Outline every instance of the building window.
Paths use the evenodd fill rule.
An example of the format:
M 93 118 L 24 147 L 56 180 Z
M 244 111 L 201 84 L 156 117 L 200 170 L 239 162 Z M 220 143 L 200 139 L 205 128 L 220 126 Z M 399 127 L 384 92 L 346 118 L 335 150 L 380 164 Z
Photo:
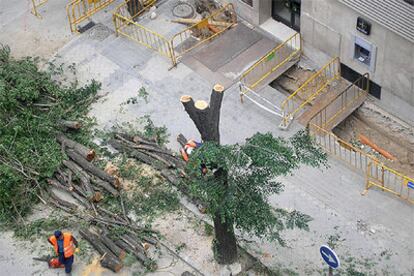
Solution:
M 252 7 L 253 7 L 253 0 L 240 0 L 243 2 Z
M 368 67 L 370 72 L 373 72 L 375 69 L 376 47 L 371 43 L 357 36 L 355 36 L 354 42 L 353 56 L 354 60 L 355 60 L 364 65 Z

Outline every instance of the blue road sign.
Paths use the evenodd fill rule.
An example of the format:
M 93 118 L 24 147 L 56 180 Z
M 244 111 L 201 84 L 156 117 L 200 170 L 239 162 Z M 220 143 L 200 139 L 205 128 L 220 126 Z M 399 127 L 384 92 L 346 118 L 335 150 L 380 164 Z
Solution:
M 327 264 L 332 268 L 335 269 L 339 268 L 340 264 L 340 263 L 339 259 L 335 253 L 330 247 L 326 245 L 322 245 L 320 248 L 320 252 L 322 257 Z
M 408 188 L 414 189 L 414 183 L 410 181 L 410 182 L 407 183 Z

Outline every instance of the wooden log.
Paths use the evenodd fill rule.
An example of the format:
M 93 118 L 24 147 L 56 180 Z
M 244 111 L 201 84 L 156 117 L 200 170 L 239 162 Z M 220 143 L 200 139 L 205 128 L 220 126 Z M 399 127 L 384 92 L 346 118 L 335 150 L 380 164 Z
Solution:
M 112 253 L 117 256 L 120 260 L 122 260 L 124 259 L 126 255 L 126 251 L 117 246 L 114 241 L 113 241 L 105 234 L 104 234 L 100 236 L 100 238 L 104 245 L 110 249 Z
M 145 252 L 143 245 L 138 242 L 135 238 L 129 235 L 125 234 L 123 235 L 122 235 L 121 239 L 132 246 L 133 248 L 142 252 Z
M 116 245 L 118 246 L 130 254 L 134 255 L 142 264 L 146 264 L 150 260 L 143 252 L 139 251 L 134 248 L 129 244 L 122 240 L 119 239 L 115 241 Z
M 85 172 L 84 172 L 82 168 L 75 163 L 64 159 L 63 164 L 78 177 L 83 189 L 82 188 L 83 195 L 91 201 L 95 202 L 99 202 L 103 197 L 102 193 L 99 192 L 94 190 L 92 185 L 91 184 L 89 175 Z M 71 181 L 70 185 L 80 192 L 82 191 L 72 182 Z
M 92 183 L 97 186 L 102 188 L 106 191 L 110 193 L 114 196 L 118 196 L 119 194 L 119 192 L 109 183 L 96 177 L 92 177 L 91 180 Z M 120 187 L 119 185 L 118 190 Z
M 93 190 L 91 186 L 90 179 L 89 175 L 84 171 L 82 167 L 79 166 L 75 163 L 69 160 L 63 160 L 63 165 L 64 165 L 74 174 L 78 177 L 80 182 L 82 185 L 85 192 L 88 196 L 88 197 L 92 197 L 93 195 Z
M 94 149 L 90 149 L 68 138 L 62 134 L 58 134 L 57 137 L 58 142 L 67 147 L 73 150 L 82 156 L 87 160 L 90 162 L 91 161 L 95 158 L 96 154 Z
M 157 169 L 161 170 L 166 168 L 166 166 L 161 164 L 160 163 L 159 161 L 137 150 L 132 150 L 131 152 L 131 148 L 128 147 L 118 140 L 114 139 L 110 139 L 108 143 L 114 148 L 120 152 L 125 153 L 129 156 L 129 157 L 134 158 Z
M 90 163 L 81 156 L 75 152 L 69 150 L 67 153 L 69 157 L 81 167 L 89 173 L 101 179 L 102 180 L 109 182 L 114 188 L 120 187 L 121 184 L 118 178 L 112 176 L 108 174 L 99 168 L 95 167 L 94 165 Z
M 156 147 L 160 146 L 155 142 L 157 141 L 154 140 L 150 140 L 146 138 L 139 136 L 132 136 L 128 134 L 124 133 L 114 133 L 116 138 L 117 134 L 118 135 L 125 139 L 138 145 L 144 144 Z
M 129 221 L 127 221 L 123 218 L 119 216 L 119 215 L 112 212 L 98 205 L 97 208 L 97 210 L 101 213 L 110 217 L 113 219 L 122 219 L 124 223 L 125 221 L 126 223 Z
M 115 137 L 118 141 L 119 139 L 125 147 L 130 148 L 130 150 L 137 150 L 165 164 L 166 166 L 174 168 L 175 167 L 184 168 L 185 164 L 182 160 L 177 158 L 174 153 L 173 153 L 167 149 L 165 149 L 158 145 L 148 145 L 136 144 L 132 142 L 124 135 L 116 134 Z
M 187 139 L 184 135 L 180 133 L 177 137 L 177 142 L 183 147 L 185 146 L 188 140 Z
M 75 204 L 71 202 L 65 200 L 56 195 L 53 191 L 50 191 L 49 196 L 54 200 L 60 205 L 61 205 L 69 209 L 74 210 L 78 209 L 78 205 Z
M 110 249 L 105 246 L 97 235 L 86 229 L 82 229 L 80 230 L 79 231 L 80 235 L 85 239 L 103 256 L 100 262 L 102 266 L 111 270 L 114 272 L 119 272 L 123 266 L 121 261 L 110 251 Z
M 159 155 L 146 151 L 140 151 L 143 153 L 159 161 L 169 168 L 174 168 L 176 167 L 175 164 L 162 157 Z
M 66 128 L 74 130 L 79 130 L 82 126 L 82 124 L 80 122 L 76 121 L 71 121 L 61 120 L 60 123 L 60 125 Z
M 76 193 L 75 189 L 72 188 L 74 187 L 68 187 L 63 185 L 56 179 L 48 179 L 47 181 L 49 185 L 50 185 L 56 188 L 64 191 L 68 193 L 74 198 L 78 201 L 84 206 L 88 209 L 91 209 L 92 207 L 91 205 L 86 198 Z

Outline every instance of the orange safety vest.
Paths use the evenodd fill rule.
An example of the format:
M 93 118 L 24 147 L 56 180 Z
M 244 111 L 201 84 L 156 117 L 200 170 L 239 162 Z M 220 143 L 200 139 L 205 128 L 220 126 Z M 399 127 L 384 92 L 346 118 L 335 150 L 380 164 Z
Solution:
M 189 156 L 191 153 L 193 149 L 197 148 L 197 145 L 194 140 L 189 140 L 186 144 L 182 150 L 181 148 L 181 154 L 183 158 L 187 163 L 189 159 Z
M 64 257 L 67 258 L 71 257 L 74 253 L 75 251 L 75 247 L 73 242 L 71 233 L 67 232 L 63 233 L 63 243 Z M 58 246 L 57 239 L 53 234 L 50 238 L 49 236 L 49 241 L 53 244 L 56 254 L 59 254 L 58 250 Z

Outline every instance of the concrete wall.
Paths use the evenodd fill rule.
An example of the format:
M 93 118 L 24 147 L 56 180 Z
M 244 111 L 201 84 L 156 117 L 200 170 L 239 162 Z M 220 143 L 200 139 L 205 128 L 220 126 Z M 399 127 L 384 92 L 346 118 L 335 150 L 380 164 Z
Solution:
M 342 62 L 359 73 L 369 72 L 373 81 L 382 87 L 381 99 L 376 103 L 392 114 L 414 125 L 414 44 L 382 26 L 368 19 L 372 26 L 370 35 L 365 35 L 356 30 L 357 17 L 362 15 L 344 5 L 336 0 L 302 0 L 301 15 L 301 33 L 304 41 L 305 53 L 317 62 L 321 64 L 327 61 L 329 57 L 339 56 Z M 375 66 L 371 68 L 361 63 L 353 58 L 355 35 L 376 46 L 376 55 Z
M 259 25 L 271 17 L 271 8 L 272 0 L 253 0 L 253 7 L 247 4 L 240 0 L 230 0 L 226 2 L 232 3 L 235 7 L 236 11 L 239 15 L 250 23 L 255 25 Z

